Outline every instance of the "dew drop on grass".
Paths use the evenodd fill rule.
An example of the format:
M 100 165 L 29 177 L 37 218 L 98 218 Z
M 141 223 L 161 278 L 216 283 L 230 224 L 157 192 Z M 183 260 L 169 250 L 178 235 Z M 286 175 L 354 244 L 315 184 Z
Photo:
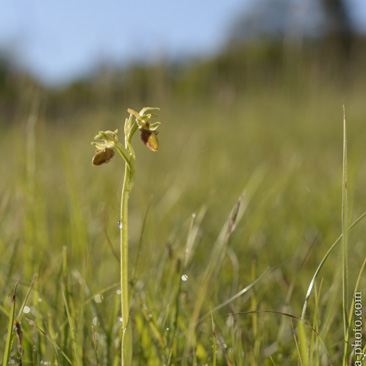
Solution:
M 139 290 L 142 290 L 144 286 L 144 285 L 143 281 L 137 281 L 135 285 L 135 288 Z
M 118 228 L 121 229 L 122 229 L 123 225 L 121 221 L 118 221 Z
M 181 280 L 185 282 L 188 280 L 188 275 L 184 274 L 181 276 Z
M 92 322 L 94 326 L 98 326 L 99 324 L 98 318 L 96 317 L 95 316 L 92 320 Z
M 232 327 L 234 326 L 234 317 L 228 317 L 226 321 L 227 327 L 231 328 Z
M 103 296 L 101 294 L 97 294 L 96 296 L 95 294 L 94 301 L 97 303 L 101 303 L 103 300 Z
M 119 288 L 116 292 L 117 295 L 121 295 L 121 290 Z
M 24 306 L 23 312 L 24 314 L 28 314 L 30 311 L 30 307 L 28 306 Z

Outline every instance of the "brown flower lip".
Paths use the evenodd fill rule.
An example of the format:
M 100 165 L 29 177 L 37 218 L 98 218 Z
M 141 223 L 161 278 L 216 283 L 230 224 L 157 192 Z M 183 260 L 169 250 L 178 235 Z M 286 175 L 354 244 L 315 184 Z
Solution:
M 159 143 L 157 137 L 158 132 L 154 131 L 150 131 L 149 129 L 141 129 L 141 139 L 146 146 L 152 151 L 155 152 L 157 151 L 159 147 Z
M 106 148 L 102 150 L 97 150 L 92 160 L 92 164 L 96 166 L 98 166 L 107 163 L 112 159 L 115 154 L 114 150 L 110 148 Z

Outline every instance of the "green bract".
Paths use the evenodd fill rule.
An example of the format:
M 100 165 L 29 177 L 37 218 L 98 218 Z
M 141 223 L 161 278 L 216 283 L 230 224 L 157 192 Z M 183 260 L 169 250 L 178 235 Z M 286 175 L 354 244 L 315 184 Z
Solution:
M 119 143 L 118 141 L 117 132 L 118 134 L 118 130 L 117 128 L 114 132 L 108 130 L 106 131 L 101 131 L 93 138 L 96 140 L 100 139 L 103 141 L 101 142 L 92 142 L 93 146 L 94 144 L 98 150 L 101 150 L 105 148 L 112 148 L 112 149 Z

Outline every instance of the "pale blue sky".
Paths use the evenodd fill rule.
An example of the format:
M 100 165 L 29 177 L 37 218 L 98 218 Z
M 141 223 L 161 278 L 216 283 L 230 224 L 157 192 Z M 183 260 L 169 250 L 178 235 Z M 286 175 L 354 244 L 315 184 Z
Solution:
M 0 48 L 10 50 L 19 64 L 28 69 L 47 83 L 67 82 L 74 77 L 86 72 L 102 60 L 123 64 L 135 59 L 151 60 L 164 56 L 176 58 L 180 56 L 208 54 L 218 49 L 225 40 L 235 15 L 246 10 L 254 0 L 149 0 L 36 0 L 0 0 Z M 354 4 L 355 21 L 366 31 L 366 0 L 348 0 L 349 4 Z

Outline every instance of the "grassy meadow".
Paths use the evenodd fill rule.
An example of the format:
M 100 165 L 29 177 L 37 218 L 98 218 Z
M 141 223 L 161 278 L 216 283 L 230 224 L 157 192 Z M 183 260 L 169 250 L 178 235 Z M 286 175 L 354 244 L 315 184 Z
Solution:
M 135 135 L 133 142 L 137 158 L 137 174 L 129 205 L 131 311 L 133 330 L 134 365 L 341 365 L 344 351 L 342 300 L 342 242 L 331 252 L 317 278 L 305 315 L 304 336 L 298 328 L 307 290 L 313 275 L 327 251 L 342 232 L 342 185 L 343 103 L 346 109 L 348 141 L 348 173 L 349 225 L 366 211 L 366 158 L 365 140 L 366 92 L 361 81 L 340 87 L 315 81 L 302 88 L 277 85 L 247 88 L 246 92 L 218 93 L 215 97 L 189 98 L 170 97 L 111 106 L 103 103 L 69 113 L 48 114 L 46 103 L 37 104 L 31 93 L 9 121 L 2 121 L 0 141 L 0 222 L 1 360 L 5 348 L 12 298 L 16 284 L 15 318 L 19 320 L 23 336 L 21 348 L 18 337 L 14 335 L 11 359 L 14 365 L 118 365 L 120 361 L 119 339 L 120 321 L 118 219 L 124 164 L 118 155 L 107 165 L 95 167 L 90 164 L 95 150 L 90 144 L 98 131 L 119 129 L 122 134 L 128 106 L 137 110 L 147 105 L 160 107 L 159 152 L 151 153 Z M 349 233 L 348 248 L 349 311 L 354 290 L 365 256 L 365 220 L 361 220 Z M 364 274 L 358 288 L 366 288 Z M 308 360 L 301 348 L 308 347 Z M 31 282 L 36 273 L 37 277 L 30 292 Z M 246 292 L 241 290 L 255 282 Z

